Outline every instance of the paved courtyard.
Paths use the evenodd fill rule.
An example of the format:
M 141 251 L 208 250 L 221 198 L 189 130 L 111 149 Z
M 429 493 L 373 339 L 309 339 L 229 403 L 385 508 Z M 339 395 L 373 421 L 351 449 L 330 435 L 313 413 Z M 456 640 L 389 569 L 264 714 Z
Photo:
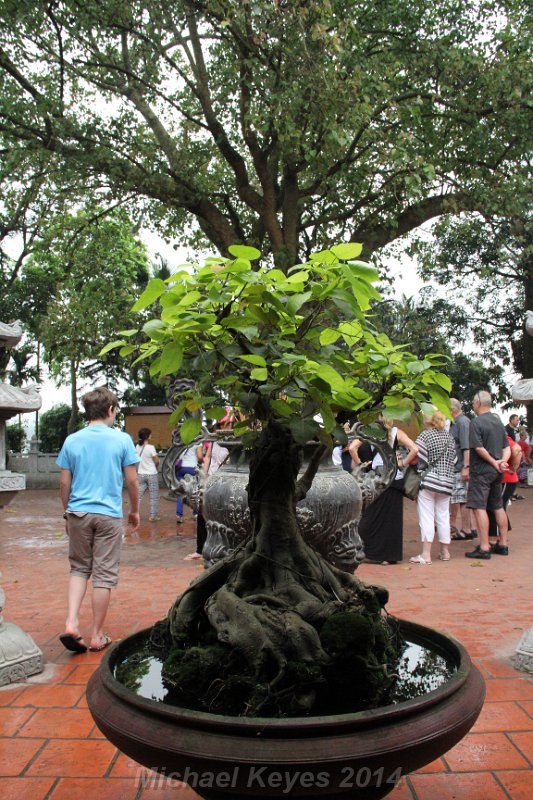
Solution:
M 94 724 L 85 701 L 85 684 L 100 662 L 101 653 L 69 654 L 57 640 L 64 627 L 68 573 L 67 544 L 58 495 L 54 491 L 27 491 L 0 512 L 0 580 L 6 594 L 5 619 L 24 627 L 47 658 L 45 672 L 26 683 L 0 688 L 0 796 L 5 800 L 77 800 L 197 800 L 197 794 L 184 784 L 166 784 L 121 753 L 103 737 Z M 514 670 L 512 657 L 523 633 L 533 625 L 533 487 L 518 490 L 525 499 L 512 503 L 511 555 L 482 562 L 463 558 L 471 543 L 453 542 L 451 562 L 434 561 L 431 566 L 410 565 L 407 558 L 420 552 L 415 504 L 405 499 L 405 542 L 403 563 L 387 566 L 363 564 L 356 574 L 364 580 L 386 585 L 390 592 L 390 613 L 438 628 L 461 640 L 487 680 L 487 699 L 480 717 L 471 732 L 449 752 L 420 771 L 405 777 L 389 796 L 393 800 L 529 800 L 533 795 L 533 676 Z M 163 617 L 179 592 L 201 571 L 199 563 L 182 560 L 195 546 L 193 521 L 187 521 L 176 531 L 174 503 L 161 499 L 162 521 L 147 523 L 147 509 L 138 535 L 125 537 L 119 588 L 113 593 L 106 629 L 115 641 Z M 88 631 L 89 611 L 87 600 L 81 619 L 81 632 Z

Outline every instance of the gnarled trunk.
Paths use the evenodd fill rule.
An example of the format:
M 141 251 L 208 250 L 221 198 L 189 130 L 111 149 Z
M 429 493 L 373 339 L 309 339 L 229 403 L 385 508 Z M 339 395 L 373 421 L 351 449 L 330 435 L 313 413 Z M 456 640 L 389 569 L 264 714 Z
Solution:
M 394 681 L 389 668 L 394 665 L 397 653 L 393 635 L 382 610 L 389 596 L 384 588 L 367 586 L 353 576 L 330 565 L 302 539 L 297 523 L 296 505 L 309 489 L 323 452 L 319 447 L 301 479 L 297 478 L 302 462 L 302 450 L 282 425 L 268 424 L 251 460 L 248 492 L 252 526 L 251 538 L 235 552 L 197 579 L 172 607 L 166 620 L 154 627 L 152 643 L 161 642 L 168 657 L 162 673 L 177 702 L 224 713 L 279 716 L 309 713 L 323 705 L 332 713 L 337 702 L 360 708 L 379 702 Z

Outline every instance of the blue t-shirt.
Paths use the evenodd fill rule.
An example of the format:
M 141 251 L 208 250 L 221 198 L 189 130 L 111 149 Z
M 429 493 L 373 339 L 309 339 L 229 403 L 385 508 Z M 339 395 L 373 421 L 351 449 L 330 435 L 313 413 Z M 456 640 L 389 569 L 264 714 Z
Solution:
M 60 468 L 71 470 L 72 481 L 67 510 L 77 512 L 90 512 L 118 518 L 122 518 L 123 467 L 140 462 L 133 441 L 128 434 L 109 427 L 105 424 L 94 424 L 68 436 L 65 441 L 56 462 Z

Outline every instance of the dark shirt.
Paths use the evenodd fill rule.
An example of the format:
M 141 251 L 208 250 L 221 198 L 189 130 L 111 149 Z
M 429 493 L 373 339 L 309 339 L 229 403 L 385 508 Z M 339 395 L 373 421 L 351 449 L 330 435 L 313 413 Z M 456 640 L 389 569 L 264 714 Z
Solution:
M 450 433 L 454 439 L 456 454 L 455 472 L 460 472 L 464 465 L 464 458 L 463 451 L 469 449 L 470 445 L 469 433 L 470 425 L 470 420 L 465 415 L 461 413 L 455 419 L 450 426 Z
M 505 429 L 506 433 L 515 441 L 519 440 L 518 439 L 518 432 L 517 428 L 513 428 L 510 424 L 506 424 Z
M 507 435 L 503 424 L 498 416 L 491 412 L 478 415 L 470 424 L 470 445 L 471 451 L 470 468 L 471 476 L 478 475 L 489 475 L 494 477 L 499 474 L 495 468 L 476 453 L 475 448 L 482 447 L 486 449 L 494 459 L 501 459 L 504 448 L 508 447 Z

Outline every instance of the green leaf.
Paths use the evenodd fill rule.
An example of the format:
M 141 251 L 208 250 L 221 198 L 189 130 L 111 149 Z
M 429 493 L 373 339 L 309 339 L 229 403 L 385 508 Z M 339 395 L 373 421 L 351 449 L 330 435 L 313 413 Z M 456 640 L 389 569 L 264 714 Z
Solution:
M 373 283 L 379 280 L 379 271 L 374 267 L 363 261 L 350 261 L 349 265 L 357 276 L 371 283 Z
M 317 262 L 323 264 L 333 264 L 338 260 L 331 250 L 327 250 L 316 253 L 311 254 L 310 259 L 313 262 Z
M 121 357 L 125 357 L 129 355 L 133 352 L 138 348 L 134 345 L 129 344 L 131 345 L 126 345 L 119 350 L 119 354 Z
M 130 337 L 135 335 L 139 331 L 136 329 L 128 329 L 126 330 L 118 331 L 119 335 L 124 336 L 129 338 Z
M 287 311 L 293 316 L 297 314 L 302 305 L 303 305 L 312 297 L 312 292 L 309 291 L 302 294 L 293 295 L 287 300 L 286 307 Z
M 434 372 L 433 377 L 434 381 L 440 386 L 447 392 L 451 392 L 452 387 L 452 383 L 449 377 L 443 373 Z
M 252 369 L 250 374 L 252 379 L 253 380 L 262 382 L 267 380 L 268 376 L 268 372 L 266 368 L 259 367 Z
M 339 339 L 341 335 L 340 331 L 330 328 L 325 328 L 321 333 L 319 339 L 321 345 L 324 346 L 335 343 Z
M 132 307 L 132 311 L 135 312 L 142 310 L 154 302 L 166 291 L 167 287 L 164 281 L 158 278 L 152 278 L 149 282 L 146 288 L 143 292 L 140 297 Z
M 223 419 L 227 412 L 226 407 L 218 406 L 214 406 L 205 410 L 205 416 L 210 419 L 219 420 Z
M 242 245 L 231 245 L 228 249 L 229 253 L 237 258 L 247 259 L 251 261 L 259 259 L 261 256 L 261 252 L 253 247 Z
M 264 357 L 257 355 L 252 354 L 250 355 L 239 355 L 238 358 L 249 363 L 262 367 L 266 367 L 266 361 Z
M 202 425 L 201 420 L 197 418 L 188 418 L 180 427 L 180 437 L 184 444 L 190 444 L 198 435 L 201 431 Z
M 122 347 L 127 343 L 123 340 L 116 340 L 104 346 L 100 351 L 98 355 L 100 356 L 104 355 L 111 350 L 120 347 Z
M 149 336 L 153 334 L 166 328 L 166 324 L 162 320 L 158 319 L 151 319 L 146 322 L 143 326 L 142 331 Z
M 170 342 L 164 346 L 161 354 L 160 365 L 160 372 L 162 376 L 164 376 L 177 373 L 182 363 L 183 357 L 183 349 L 181 344 L 177 342 Z
M 330 248 L 332 253 L 339 259 L 347 261 L 358 258 L 362 251 L 363 245 L 359 243 L 341 243 Z
M 270 402 L 270 406 L 275 412 L 281 416 L 286 417 L 290 417 L 295 412 L 288 402 L 280 399 L 275 399 Z
M 419 360 L 415 361 L 407 362 L 406 367 L 409 373 L 414 374 L 418 374 L 422 373 L 431 368 L 430 362 L 423 360 Z
M 314 370 L 314 373 L 328 384 L 334 390 L 342 391 L 345 387 L 345 382 L 341 375 L 337 371 L 327 364 L 321 364 Z
M 298 444 L 304 444 L 314 439 L 320 433 L 320 426 L 316 421 L 297 418 L 289 420 L 289 427 L 294 438 Z
M 297 272 L 291 272 L 287 278 L 287 282 L 290 284 L 295 283 L 306 283 L 309 278 L 309 270 L 300 270 Z

